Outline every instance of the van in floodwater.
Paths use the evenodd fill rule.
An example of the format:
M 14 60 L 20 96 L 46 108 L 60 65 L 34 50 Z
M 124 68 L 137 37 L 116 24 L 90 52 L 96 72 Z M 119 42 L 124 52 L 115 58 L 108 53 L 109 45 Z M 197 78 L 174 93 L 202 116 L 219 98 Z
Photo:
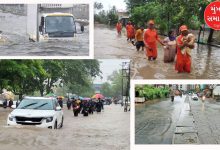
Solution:
M 76 35 L 77 29 L 77 25 L 75 21 L 74 15 L 71 12 L 73 5 L 69 4 L 29 4 L 27 7 L 27 32 L 29 39 L 29 40 L 34 42 L 37 41 L 60 40 L 73 40 L 75 33 Z M 81 30 L 84 27 L 80 26 Z

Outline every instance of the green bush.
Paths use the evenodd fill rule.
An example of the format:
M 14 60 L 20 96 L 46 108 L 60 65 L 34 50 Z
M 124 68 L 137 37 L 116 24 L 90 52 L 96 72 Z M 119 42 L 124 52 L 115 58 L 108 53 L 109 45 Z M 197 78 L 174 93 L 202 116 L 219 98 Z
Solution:
M 151 85 L 146 85 L 142 86 L 136 86 L 135 89 L 135 93 L 138 93 L 138 97 L 144 97 L 149 100 L 164 98 L 167 98 L 169 95 L 169 89 L 168 87 L 162 88 L 161 87 L 159 88 L 155 87 Z

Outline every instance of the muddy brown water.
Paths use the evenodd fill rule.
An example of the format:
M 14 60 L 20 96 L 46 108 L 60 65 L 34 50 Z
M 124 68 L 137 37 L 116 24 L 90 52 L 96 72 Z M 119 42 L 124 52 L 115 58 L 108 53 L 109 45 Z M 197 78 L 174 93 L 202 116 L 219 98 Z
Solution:
M 0 19 L 1 23 L 0 26 L 0 30 L 3 31 L 2 36 L 7 41 L 5 42 L 0 42 L 0 56 L 88 56 L 89 54 L 89 26 L 85 26 L 85 31 L 84 33 L 76 34 L 76 35 L 73 41 L 67 41 L 57 40 L 46 42 L 30 42 L 26 32 L 26 16 L 17 15 L 8 13 L 4 13 L 0 11 Z
M 220 48 L 203 45 L 196 45 L 195 49 L 192 52 L 192 71 L 190 74 L 186 73 L 182 73 L 178 74 L 175 70 L 175 63 L 163 63 L 163 49 L 158 43 L 158 58 L 156 61 L 150 62 L 146 59 L 146 56 L 144 51 L 137 52 L 135 47 L 129 42 L 127 42 L 125 34 L 125 28 L 121 36 L 118 36 L 115 29 L 109 28 L 105 26 L 101 25 L 95 25 L 95 58 L 119 59 L 132 59 L 132 65 L 131 69 L 132 73 L 132 78 L 135 79 L 220 79 Z M 162 39 L 165 37 L 161 37 Z
M 109 106 L 105 106 L 105 110 L 100 114 L 96 114 L 90 115 L 87 117 L 83 117 L 80 113 L 79 117 L 74 117 L 72 111 L 64 109 L 64 125 L 62 129 L 55 130 L 38 128 L 32 127 L 10 127 L 6 126 L 6 122 L 7 114 L 12 110 L 0 108 L 0 150 L 13 149 L 16 147 L 17 150 L 37 150 L 41 149 L 54 150 L 62 150 L 60 149 L 71 150 L 75 149 L 80 150 L 103 150 L 101 149 L 110 150 L 130 150 L 130 112 L 123 112 L 123 108 L 118 105 L 111 105 Z

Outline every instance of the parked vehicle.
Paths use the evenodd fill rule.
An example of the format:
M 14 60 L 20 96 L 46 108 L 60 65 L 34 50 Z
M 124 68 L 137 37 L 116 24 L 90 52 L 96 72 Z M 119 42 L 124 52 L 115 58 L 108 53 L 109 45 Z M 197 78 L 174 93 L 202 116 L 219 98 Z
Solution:
M 188 95 L 191 96 L 192 96 L 192 92 L 188 92 Z
M 14 104 L 12 107 L 15 108 L 8 116 L 7 123 L 7 125 L 13 126 L 26 125 L 32 125 L 38 127 L 48 128 L 53 129 L 62 128 L 63 124 L 64 117 L 63 112 L 56 99 L 52 98 L 36 97 L 25 97 L 20 103 L 17 108 Z
M 103 105 L 110 105 L 112 103 L 111 99 L 104 99 Z
M 192 94 L 192 100 L 198 101 L 199 98 L 198 98 L 197 94 Z
M 220 101 L 220 85 L 216 85 L 218 86 L 214 87 L 213 92 L 213 98 L 218 101 Z

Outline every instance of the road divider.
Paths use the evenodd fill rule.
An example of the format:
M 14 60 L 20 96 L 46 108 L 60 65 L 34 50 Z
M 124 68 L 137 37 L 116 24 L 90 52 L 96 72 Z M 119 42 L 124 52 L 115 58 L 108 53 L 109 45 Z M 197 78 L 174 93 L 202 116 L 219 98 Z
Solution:
M 191 109 L 189 101 L 189 96 L 186 96 L 182 110 L 180 114 L 179 120 L 177 122 L 175 131 L 173 137 L 172 144 L 199 144 L 198 132 L 195 125 L 195 122 L 193 114 L 191 113 Z

